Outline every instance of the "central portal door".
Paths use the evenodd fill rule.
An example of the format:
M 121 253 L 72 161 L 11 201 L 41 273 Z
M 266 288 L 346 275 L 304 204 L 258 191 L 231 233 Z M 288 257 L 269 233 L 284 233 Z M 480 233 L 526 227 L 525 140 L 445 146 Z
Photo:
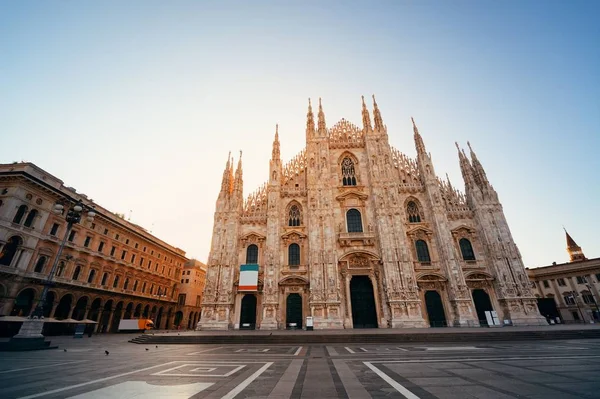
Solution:
M 353 324 L 353 328 L 377 328 L 377 317 L 373 287 L 370 278 L 367 276 L 353 276 L 350 282 L 351 300 Z
M 302 298 L 298 293 L 293 293 L 288 295 L 286 302 L 286 328 L 297 329 L 302 328 Z
M 241 304 L 240 329 L 255 329 L 256 321 L 256 311 L 257 299 L 255 295 L 251 294 L 246 294 L 242 299 Z
M 430 324 L 431 327 L 446 327 L 447 325 L 444 309 L 442 301 L 440 294 L 436 291 L 427 291 L 425 294 L 425 298 L 426 306 Z

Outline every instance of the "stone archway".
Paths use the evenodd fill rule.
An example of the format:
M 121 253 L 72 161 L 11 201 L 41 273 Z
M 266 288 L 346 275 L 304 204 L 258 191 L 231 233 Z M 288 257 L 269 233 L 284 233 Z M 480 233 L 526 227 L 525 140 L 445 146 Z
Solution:
M 300 294 L 296 293 L 292 293 L 287 296 L 286 301 L 286 324 L 287 328 L 297 329 L 301 329 L 303 325 L 302 298 Z
M 11 315 L 16 316 L 21 316 L 25 317 L 29 315 L 33 308 L 34 304 L 35 294 L 35 290 L 31 288 L 28 288 L 21 291 L 17 296 L 15 300 Z
M 351 278 L 350 285 L 350 291 L 352 311 L 353 328 L 377 328 L 377 314 L 375 302 L 374 290 L 370 278 L 364 275 L 356 275 Z
M 431 290 L 425 292 L 425 301 L 430 327 L 447 327 L 447 321 L 443 305 L 442 299 L 438 291 Z
M 255 329 L 257 316 L 257 299 L 256 295 L 252 294 L 245 294 L 241 301 L 240 322 L 240 329 Z

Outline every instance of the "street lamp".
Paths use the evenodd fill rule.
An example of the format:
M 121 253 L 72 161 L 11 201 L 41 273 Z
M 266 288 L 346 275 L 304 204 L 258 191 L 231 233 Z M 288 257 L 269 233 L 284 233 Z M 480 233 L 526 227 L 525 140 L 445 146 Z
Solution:
M 80 199 L 77 203 L 71 204 L 66 213 L 67 228 L 50 271 L 46 279 L 43 283 L 44 287 L 39 301 L 35 309 L 27 319 L 23 323 L 18 334 L 11 338 L 8 344 L 14 350 L 21 350 L 44 349 L 49 347 L 50 343 L 45 341 L 42 332 L 44 321 L 44 308 L 49 288 L 52 284 L 61 255 L 67 240 L 74 225 L 80 222 L 84 213 L 87 221 L 92 222 L 96 214 L 93 208 L 87 207 Z M 61 203 L 56 203 L 53 208 L 53 213 L 63 215 L 66 207 Z
M 575 291 L 571 291 L 570 293 L 571 297 L 574 301 L 582 318 L 582 322 L 585 323 L 585 318 L 580 308 L 577 298 L 579 296 L 578 292 Z

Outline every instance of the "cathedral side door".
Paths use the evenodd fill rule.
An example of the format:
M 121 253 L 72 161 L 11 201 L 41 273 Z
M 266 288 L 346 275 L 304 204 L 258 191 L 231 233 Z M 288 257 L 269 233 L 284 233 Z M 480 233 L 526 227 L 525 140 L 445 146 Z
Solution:
M 485 313 L 487 311 L 493 311 L 493 309 L 489 295 L 482 289 L 475 289 L 472 291 L 472 295 L 476 310 L 479 322 L 481 326 L 488 326 L 487 319 Z
M 370 278 L 367 276 L 353 276 L 350 282 L 351 300 L 353 324 L 353 328 L 377 328 L 377 317 L 373 287 Z
M 255 329 L 256 321 L 256 315 L 257 299 L 255 295 L 251 294 L 246 294 L 242 299 L 241 303 L 240 320 L 240 329 Z
M 296 293 L 292 293 L 288 295 L 286 302 L 286 328 L 302 328 L 302 297 Z M 295 326 L 291 326 L 290 324 L 295 324 Z
M 446 327 L 447 325 L 444 308 L 440 294 L 436 291 L 427 291 L 425 294 L 425 298 L 426 306 L 430 324 L 431 327 Z

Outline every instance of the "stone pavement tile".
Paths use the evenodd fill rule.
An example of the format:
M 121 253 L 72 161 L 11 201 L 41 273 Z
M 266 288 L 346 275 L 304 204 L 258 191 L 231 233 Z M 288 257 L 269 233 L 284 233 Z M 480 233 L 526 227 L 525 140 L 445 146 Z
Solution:
M 499 379 L 485 381 L 486 385 L 515 394 L 529 397 L 534 394 L 545 395 L 553 395 L 555 396 L 561 393 L 565 394 L 559 389 L 552 389 L 536 384 L 528 383 L 512 379 L 498 378 Z
M 499 377 L 497 373 L 487 370 L 473 368 L 471 369 L 460 369 L 452 370 L 452 373 L 458 375 L 458 376 L 472 379 L 483 382 L 490 380 L 497 380 Z
M 575 371 L 573 372 L 561 372 L 557 373 L 572 381 L 573 379 L 577 380 L 590 381 L 594 382 L 600 380 L 600 372 L 596 371 Z M 554 381 L 558 383 L 561 381 Z M 600 392 L 599 395 L 600 397 Z
M 436 386 L 434 387 L 425 387 L 424 389 L 439 399 L 465 399 L 472 397 L 465 395 L 465 393 L 457 387 L 450 386 L 446 386 L 440 387 Z
M 417 377 L 407 377 L 407 379 L 415 385 L 422 387 L 437 386 L 453 386 L 468 385 L 472 383 L 458 377 L 429 377 L 425 378 Z
M 385 366 L 404 377 L 448 377 L 450 375 L 441 370 L 431 368 L 427 366 L 399 363 L 380 363 L 385 365 Z
M 511 399 L 515 397 L 481 385 L 466 385 L 464 386 L 455 387 L 455 389 L 463 393 L 463 398 L 471 397 L 479 399 Z
M 600 366 L 586 365 L 578 364 L 580 365 L 539 365 L 530 368 L 540 371 L 545 372 L 564 373 L 568 372 L 589 371 L 593 371 L 600 374 Z
M 600 381 L 595 382 L 574 382 L 567 384 L 546 384 L 549 386 L 555 388 L 569 391 L 576 395 L 578 394 L 588 398 L 596 398 L 600 397 Z
M 436 363 L 430 362 L 432 363 L 427 363 L 427 366 L 431 368 L 438 369 L 448 369 L 452 370 L 461 369 L 471 369 L 474 367 L 472 366 L 458 362 L 440 362 Z
M 309 358 L 304 382 L 302 390 L 301 398 L 308 398 L 312 399 L 319 398 L 334 398 L 338 396 L 327 360 L 323 359 L 311 359 Z
M 357 377 L 352 372 L 348 366 L 345 361 L 336 359 L 332 361 L 347 394 L 350 399 L 368 399 L 371 397 L 367 391 L 362 385 L 359 381 Z

